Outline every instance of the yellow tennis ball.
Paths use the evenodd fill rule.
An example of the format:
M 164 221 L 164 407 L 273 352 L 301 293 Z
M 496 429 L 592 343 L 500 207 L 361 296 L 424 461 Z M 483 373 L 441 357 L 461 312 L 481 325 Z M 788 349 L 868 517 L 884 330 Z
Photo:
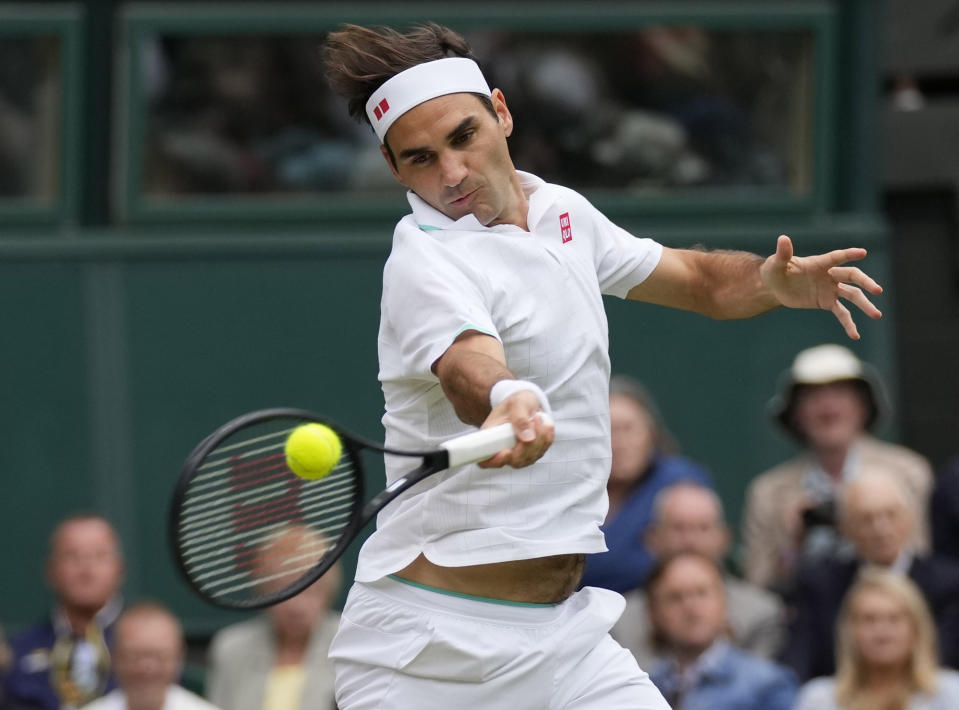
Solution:
M 318 423 L 313 422 L 297 426 L 287 438 L 285 445 L 285 454 L 288 468 L 303 479 L 320 479 L 329 474 L 341 457 L 342 447 L 339 436 L 329 427 Z

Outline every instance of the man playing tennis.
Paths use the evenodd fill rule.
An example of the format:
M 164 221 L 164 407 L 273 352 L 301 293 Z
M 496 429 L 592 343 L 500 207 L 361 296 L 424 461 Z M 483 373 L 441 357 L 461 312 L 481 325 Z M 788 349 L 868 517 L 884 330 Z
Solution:
M 840 265 L 866 256 L 861 248 L 795 258 L 790 240 L 783 236 L 769 259 L 746 253 L 674 250 L 618 229 L 579 194 L 514 169 L 506 143 L 514 125 L 502 92 L 489 88 L 464 39 L 433 23 L 403 34 L 390 29 L 349 26 L 331 34 L 323 52 L 331 87 L 347 99 L 352 116 L 371 123 L 391 172 L 407 189 L 412 212 L 398 222 L 384 275 L 378 343 L 387 447 L 423 450 L 473 428 L 511 421 L 519 443 L 478 466 L 467 466 L 428 478 L 379 514 L 377 528 L 361 549 L 356 576 L 331 653 L 337 672 L 337 700 L 340 710 L 416 708 L 653 710 L 668 707 L 633 658 L 607 635 L 625 605 L 620 594 L 594 588 L 576 590 L 585 554 L 605 551 L 602 532 L 610 461 L 608 387 L 610 368 L 603 294 L 691 310 L 717 318 L 747 318 L 781 306 L 832 310 L 850 337 L 859 337 L 842 297 L 876 319 L 881 315 L 861 289 L 877 295 L 882 289 L 858 268 Z M 404 474 L 404 462 L 386 459 L 389 482 Z M 553 425 L 535 414 L 552 413 Z

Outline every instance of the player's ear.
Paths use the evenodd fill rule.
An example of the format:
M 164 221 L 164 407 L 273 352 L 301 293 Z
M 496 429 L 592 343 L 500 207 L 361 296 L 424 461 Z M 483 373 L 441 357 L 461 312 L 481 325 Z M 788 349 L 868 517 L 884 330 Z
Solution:
M 513 119 L 506 103 L 505 97 L 502 91 L 498 88 L 493 90 L 490 99 L 497 115 L 504 128 L 504 132 L 507 137 L 511 135 L 513 128 Z

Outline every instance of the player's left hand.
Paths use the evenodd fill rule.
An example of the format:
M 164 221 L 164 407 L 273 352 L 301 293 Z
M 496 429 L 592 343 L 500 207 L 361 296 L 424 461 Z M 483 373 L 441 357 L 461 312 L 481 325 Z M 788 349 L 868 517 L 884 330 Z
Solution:
M 860 269 L 852 266 L 841 266 L 847 262 L 861 260 L 866 256 L 866 250 L 861 248 L 840 249 L 823 254 L 806 257 L 798 257 L 794 255 L 792 242 L 788 236 L 782 235 L 778 239 L 776 252 L 765 260 L 760 272 L 762 281 L 783 306 L 794 308 L 818 308 L 832 312 L 843 327 L 850 338 L 859 339 L 859 333 L 849 310 L 839 299 L 849 301 L 871 318 L 876 319 L 881 317 L 881 313 L 869 299 L 864 291 L 874 295 L 882 294 L 882 287 Z

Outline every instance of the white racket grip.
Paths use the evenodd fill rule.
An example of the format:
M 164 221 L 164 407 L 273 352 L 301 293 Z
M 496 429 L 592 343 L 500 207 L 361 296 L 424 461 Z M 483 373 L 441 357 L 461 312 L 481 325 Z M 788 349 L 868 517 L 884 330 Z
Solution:
M 442 443 L 440 446 L 448 451 L 450 468 L 483 460 L 492 456 L 502 450 L 511 448 L 517 443 L 512 423 L 506 423 L 460 436 Z M 551 416 L 544 412 L 539 412 L 535 415 L 545 424 L 552 425 L 553 421 Z

